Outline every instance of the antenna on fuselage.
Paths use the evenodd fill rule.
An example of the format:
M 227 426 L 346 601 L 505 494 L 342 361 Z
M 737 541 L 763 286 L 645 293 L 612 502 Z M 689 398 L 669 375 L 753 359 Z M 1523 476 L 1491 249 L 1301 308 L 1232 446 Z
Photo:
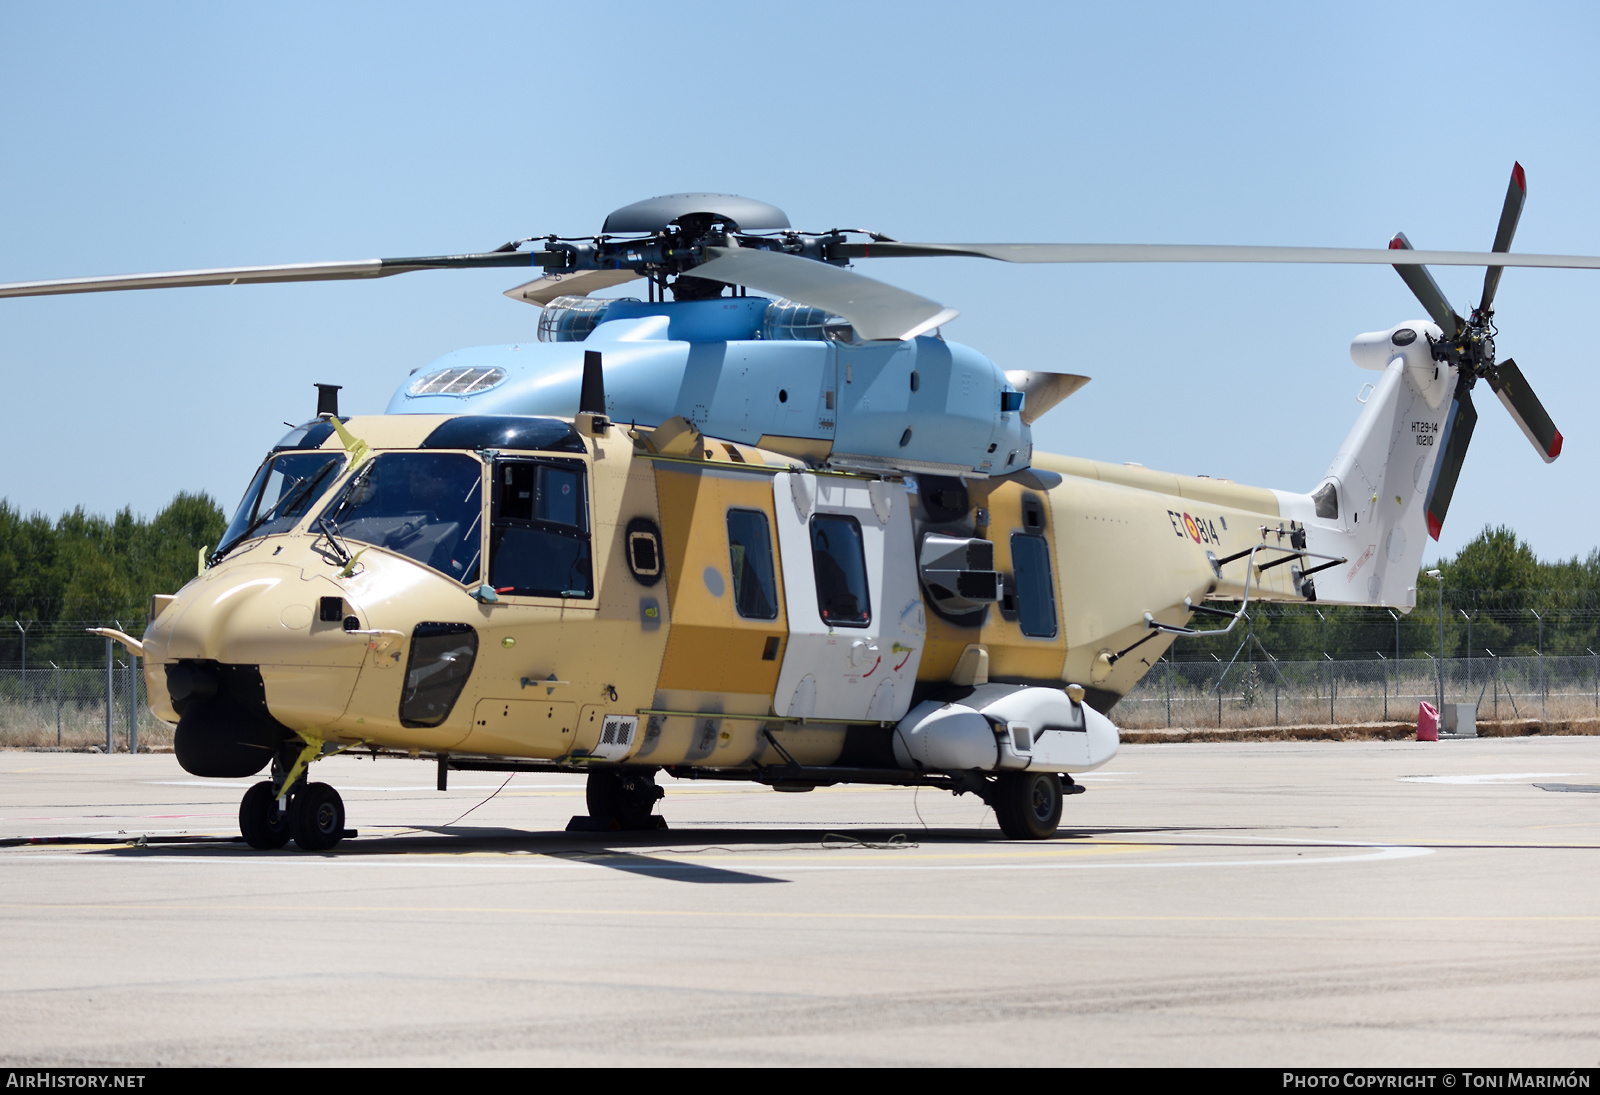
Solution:
M 597 351 L 585 351 L 578 413 L 590 413 L 603 416 L 607 414 L 602 365 L 602 354 Z
M 314 385 L 318 389 L 317 412 L 317 418 L 338 417 L 338 393 L 341 389 L 342 385 L 318 383 Z

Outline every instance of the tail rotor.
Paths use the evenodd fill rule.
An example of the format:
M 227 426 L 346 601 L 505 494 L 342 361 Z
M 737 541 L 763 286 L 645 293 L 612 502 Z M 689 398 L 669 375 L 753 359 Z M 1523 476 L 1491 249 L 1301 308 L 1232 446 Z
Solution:
M 1487 266 L 1481 302 L 1465 321 L 1452 307 L 1427 268 L 1420 265 L 1395 265 L 1395 269 L 1445 334 L 1431 346 L 1435 361 L 1456 366 L 1459 379 L 1444 430 L 1442 449 L 1435 465 L 1426 503 L 1429 534 L 1437 541 L 1478 418 L 1469 393 L 1479 379 L 1485 380 L 1545 462 L 1552 462 L 1560 455 L 1563 438 L 1514 360 L 1495 361 L 1493 303 L 1504 267 Z M 1514 166 L 1491 251 L 1508 253 L 1526 198 L 1526 179 L 1519 162 Z M 1403 233 L 1397 233 L 1388 246 L 1393 250 L 1412 250 L 1412 246 Z

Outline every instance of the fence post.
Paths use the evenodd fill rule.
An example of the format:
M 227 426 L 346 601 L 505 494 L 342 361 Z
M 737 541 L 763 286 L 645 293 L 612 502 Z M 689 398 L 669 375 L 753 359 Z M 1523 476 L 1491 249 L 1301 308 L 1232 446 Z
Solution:
M 60 672 L 60 667 L 53 662 L 49 662 L 53 668 L 56 699 L 57 747 L 60 748 L 62 741 L 62 706 Z
M 1170 730 L 1172 724 L 1172 713 L 1173 665 L 1173 648 L 1169 647 L 1167 654 L 1168 671 L 1166 677 L 1166 712 L 1167 726 Z M 1600 685 L 1597 685 L 1597 697 L 1600 697 Z
M 1330 705 L 1330 724 L 1336 724 L 1335 704 L 1336 700 L 1336 683 L 1332 667 L 1333 661 L 1325 652 L 1324 654 L 1327 664 Z
M 1545 677 L 1543 665 L 1542 640 L 1543 624 L 1542 614 L 1535 610 L 1528 610 L 1538 619 L 1538 655 L 1539 685 L 1541 704 L 1541 724 L 1545 719 Z
M 1381 652 L 1375 651 L 1380 659 L 1382 671 L 1383 689 L 1383 721 L 1388 722 L 1388 698 L 1387 685 L 1388 679 L 1387 660 Z
M 1494 677 L 1495 690 L 1494 695 L 1494 716 L 1497 724 L 1499 720 L 1498 703 L 1501 680 L 1501 673 L 1498 660 L 1492 651 L 1485 648 L 1491 659 L 1494 659 L 1492 670 Z
M 127 716 L 128 747 L 131 756 L 137 753 L 138 685 L 138 657 L 130 652 L 127 670 L 127 701 L 128 705 Z
M 115 694 L 113 640 L 108 637 L 105 640 L 105 677 L 106 685 L 105 708 L 105 750 L 108 755 L 112 753 L 114 748 L 114 706 Z

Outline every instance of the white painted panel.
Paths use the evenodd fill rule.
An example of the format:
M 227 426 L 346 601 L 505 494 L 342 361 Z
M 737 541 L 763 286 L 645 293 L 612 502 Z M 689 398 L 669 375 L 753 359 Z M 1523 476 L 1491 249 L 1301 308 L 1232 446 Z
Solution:
M 926 622 L 915 567 L 910 505 L 903 485 L 805 473 L 781 473 L 774 483 L 780 557 L 788 612 L 789 636 L 773 702 L 775 712 L 781 715 L 871 721 L 897 721 L 908 709 L 926 635 Z M 855 516 L 862 530 L 871 618 L 867 627 L 832 626 L 819 616 L 809 519 L 817 512 Z M 800 687 L 807 677 L 815 678 L 814 689 Z

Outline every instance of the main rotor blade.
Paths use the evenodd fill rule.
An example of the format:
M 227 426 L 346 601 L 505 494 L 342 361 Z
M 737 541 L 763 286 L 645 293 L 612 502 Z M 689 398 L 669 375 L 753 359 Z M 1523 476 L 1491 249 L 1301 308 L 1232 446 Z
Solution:
M 0 284 L 0 298 L 162 288 L 306 281 L 323 281 L 380 278 L 424 269 L 460 269 L 533 266 L 533 252 L 493 252 L 477 254 L 238 267 Z
M 1464 326 L 1464 322 L 1451 306 L 1429 271 L 1423 266 L 1414 265 L 1408 266 L 1396 265 L 1395 269 L 1429 313 L 1431 318 L 1442 328 L 1446 339 L 1453 341 Z M 1392 252 L 1414 250 L 1402 231 L 1391 239 L 1389 246 Z
M 1563 437 L 1513 360 L 1508 358 L 1497 365 L 1487 378 L 1489 383 L 1521 430 L 1538 451 L 1546 463 L 1553 462 L 1561 453 Z
M 594 292 L 639 279 L 641 275 L 629 270 L 586 270 L 568 273 L 560 272 L 552 273 L 506 291 L 504 295 L 513 299 L 541 306 L 560 296 L 586 296 Z
M 831 246 L 830 253 L 841 258 L 928 257 L 959 256 L 985 258 L 1018 263 L 1253 263 L 1488 266 L 1589 269 L 1600 269 L 1600 256 L 1574 256 L 1531 254 L 1500 254 L 1466 251 L 1411 251 L 1399 256 L 1385 249 L 1332 248 L 1280 246 L 1140 244 L 917 243 L 875 242 Z
M 1508 252 L 1526 197 L 1525 173 L 1520 163 L 1515 161 L 1492 248 L 1496 252 Z M 1483 294 L 1479 310 L 1486 313 L 1491 307 L 1498 287 L 1503 268 L 1499 266 L 1491 266 L 1486 269 Z
M 1426 511 L 1429 536 L 1438 541 L 1442 527 L 1477 420 L 1466 377 L 1458 383 L 1453 403 L 1444 425 L 1442 446 L 1434 467 L 1426 501 Z
M 862 338 L 869 340 L 906 340 L 928 331 L 956 317 L 960 313 L 931 300 L 826 263 L 773 251 L 708 247 L 709 261 L 691 270 L 694 277 L 763 290 L 831 312 L 848 320 Z

